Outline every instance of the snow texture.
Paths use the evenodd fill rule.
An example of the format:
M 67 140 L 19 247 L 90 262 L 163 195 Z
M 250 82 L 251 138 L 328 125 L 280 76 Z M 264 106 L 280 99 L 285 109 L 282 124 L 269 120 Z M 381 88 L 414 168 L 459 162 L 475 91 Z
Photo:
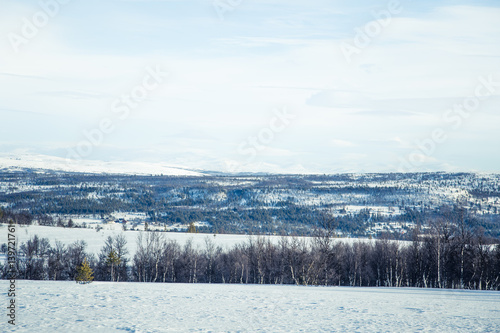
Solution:
M 5 315 L 0 325 L 0 331 L 5 332 L 137 332 L 416 332 L 500 332 L 500 292 L 439 290 L 433 289 L 387 288 L 310 287 L 270 285 L 229 285 L 95 282 L 87 285 L 80 285 L 72 282 L 25 281 L 19 280 L 17 284 L 17 324 L 15 329 L 9 326 Z M 7 281 L 0 281 L 4 297 L 8 288 Z

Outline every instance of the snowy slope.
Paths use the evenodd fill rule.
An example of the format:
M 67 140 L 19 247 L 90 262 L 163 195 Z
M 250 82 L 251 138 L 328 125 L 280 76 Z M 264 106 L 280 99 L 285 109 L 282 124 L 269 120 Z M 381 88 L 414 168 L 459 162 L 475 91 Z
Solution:
M 500 292 L 492 292 L 415 289 L 280 286 L 276 285 L 233 285 L 126 283 L 94 282 L 88 285 L 79 285 L 72 282 L 27 281 L 18 280 L 17 285 L 17 326 L 15 332 L 94 332 L 326 332 L 410 332 L 421 331 L 444 332 L 500 332 Z M 11 332 L 4 315 L 0 325 L 0 332 Z M 5 296 L 7 288 L 7 281 L 1 281 L 0 286 Z
M 28 168 L 32 169 L 49 170 L 71 172 L 100 173 L 120 174 L 155 175 L 190 176 L 202 176 L 204 173 L 181 168 L 170 166 L 160 163 L 122 162 L 109 162 L 86 160 L 74 160 L 45 155 L 33 154 L 0 154 L 0 170 L 3 169 L 15 170 Z
M 102 230 L 97 232 L 93 229 L 75 229 L 55 227 L 37 226 L 19 226 L 17 234 L 19 244 L 25 242 L 31 237 L 35 235 L 49 239 L 52 246 L 55 245 L 56 240 L 60 241 L 65 244 L 70 244 L 79 240 L 84 240 L 87 244 L 87 252 L 98 254 L 108 236 L 112 236 L 120 234 L 124 235 L 127 242 L 127 247 L 131 255 L 135 254 L 137 247 L 137 238 L 140 232 L 128 230 L 124 232 L 118 228 L 115 230 Z M 223 235 L 221 234 L 214 236 L 210 234 L 193 234 L 177 232 L 162 233 L 163 236 L 169 239 L 175 240 L 181 244 L 185 244 L 188 240 L 192 240 L 195 246 L 204 246 L 206 237 L 213 239 L 218 246 L 230 248 L 238 243 L 247 242 L 248 236 L 244 235 Z M 6 229 L 6 225 L 0 225 L 0 232 Z
M 124 232 L 119 228 L 116 230 L 110 230 L 104 229 L 98 232 L 93 229 L 52 227 L 42 226 L 18 226 L 16 236 L 19 244 L 28 241 L 32 236 L 37 235 L 43 238 L 48 238 L 53 247 L 56 240 L 68 245 L 79 240 L 84 240 L 87 244 L 87 252 L 91 253 L 98 254 L 104 243 L 107 237 L 120 234 L 124 235 L 127 242 L 127 247 L 131 255 L 135 254 L 137 247 L 137 237 L 141 231 L 133 231 L 129 230 Z M 182 245 L 188 241 L 192 241 L 194 246 L 200 248 L 204 248 L 206 239 L 213 240 L 214 244 L 224 249 L 232 249 L 234 245 L 248 242 L 250 236 L 237 234 L 201 234 L 202 233 L 193 234 L 181 232 L 161 232 L 162 237 L 174 240 Z M 345 243 L 352 243 L 360 241 L 365 242 L 375 242 L 375 240 L 350 238 L 336 238 L 335 241 L 341 241 Z M 280 241 L 281 236 L 262 236 L 276 244 Z M 5 232 L 7 225 L 0 224 L 0 233 Z M 311 237 L 298 237 L 307 241 L 311 241 Z M 403 244 L 408 243 L 404 241 L 399 242 Z

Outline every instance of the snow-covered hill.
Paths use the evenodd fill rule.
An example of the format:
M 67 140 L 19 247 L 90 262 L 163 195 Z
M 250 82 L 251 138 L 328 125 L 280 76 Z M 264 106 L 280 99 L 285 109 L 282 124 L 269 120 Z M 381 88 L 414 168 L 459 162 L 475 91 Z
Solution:
M 27 170 L 16 172 L 0 172 L 0 207 L 17 212 L 24 211 L 31 213 L 40 225 L 53 225 L 60 218 L 83 224 L 83 219 L 91 219 L 96 223 L 114 221 L 123 218 L 130 222 L 126 227 L 130 229 L 144 229 L 144 223 L 148 222 L 151 228 L 185 228 L 190 222 L 203 224 L 202 232 L 227 233 L 253 233 L 310 235 L 317 222 L 325 216 L 331 216 L 339 222 L 337 234 L 366 237 L 388 232 L 403 235 L 420 223 L 425 226 L 437 218 L 455 219 L 460 206 L 469 217 L 465 221 L 473 228 L 482 226 L 487 233 L 495 237 L 500 236 L 500 174 L 453 173 L 298 175 L 217 175 L 206 173 L 200 177 L 191 177 L 202 173 L 178 169 L 167 171 L 179 175 L 183 172 L 191 176 L 160 177 L 108 174 L 90 174 L 90 167 L 85 173 L 37 172 Z
M 33 169 L 72 172 L 98 173 L 119 174 L 154 175 L 185 176 L 202 176 L 205 174 L 200 171 L 195 171 L 176 166 L 172 166 L 161 163 L 123 162 L 109 162 L 86 160 L 74 160 L 51 156 L 35 154 L 0 154 L 0 170 L 10 170 Z

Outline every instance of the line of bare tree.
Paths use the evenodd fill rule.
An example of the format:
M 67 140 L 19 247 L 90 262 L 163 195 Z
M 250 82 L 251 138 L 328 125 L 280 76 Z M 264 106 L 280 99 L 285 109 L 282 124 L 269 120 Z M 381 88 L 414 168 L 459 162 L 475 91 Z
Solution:
M 500 290 L 500 244 L 493 244 L 479 231 L 474 231 L 443 222 L 433 224 L 432 232 L 425 235 L 414 232 L 413 241 L 399 242 L 388 239 L 345 241 L 334 238 L 328 228 L 313 238 L 282 237 L 277 240 L 262 236 L 249 237 L 247 241 L 229 248 L 217 246 L 213 235 L 207 235 L 204 246 L 195 246 L 191 240 L 182 245 L 159 232 L 145 232 L 138 235 L 136 253 L 129 257 L 125 238 L 121 235 L 108 238 L 97 256 L 86 252 L 86 242 L 80 241 L 67 245 L 57 242 L 52 247 L 48 239 L 34 236 L 19 247 L 16 265 L 19 279 L 50 280 L 74 280 L 77 267 L 87 258 L 94 273 L 95 281 L 127 281 L 150 282 L 281 284 L 340 286 L 376 286 Z M 7 278 L 7 263 L 0 265 L 2 278 Z M 2 251 L 6 250 L 4 243 Z

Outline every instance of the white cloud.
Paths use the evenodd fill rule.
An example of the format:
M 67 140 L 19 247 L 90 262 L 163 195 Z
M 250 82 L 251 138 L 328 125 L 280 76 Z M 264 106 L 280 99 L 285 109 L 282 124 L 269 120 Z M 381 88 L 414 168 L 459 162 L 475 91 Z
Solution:
M 332 141 L 331 139 L 331 144 L 336 147 L 353 147 L 358 146 L 352 142 L 344 140 L 334 139 Z
M 338 20 L 340 13 L 352 13 L 346 4 L 327 5 L 324 13 L 301 2 L 273 1 L 278 7 L 267 7 L 266 2 L 250 3 L 237 9 L 233 15 L 242 19 L 220 22 L 208 6 L 205 13 L 200 7 L 170 20 L 179 6 L 172 7 L 167 20 L 152 11 L 146 1 L 135 1 L 144 3 L 138 13 L 112 2 L 105 8 L 116 8 L 119 13 L 107 22 L 91 19 L 88 13 L 79 19 L 92 33 L 70 21 L 76 11 L 89 8 L 87 3 L 77 3 L 63 11 L 16 55 L 5 37 L 0 42 L 0 88 L 3 92 L 0 113 L 5 121 L 21 119 L 6 110 L 24 110 L 48 117 L 25 118 L 32 132 L 28 137 L 40 138 L 26 145 L 72 146 L 82 139 L 82 131 L 93 127 L 110 114 L 111 103 L 141 82 L 146 66 L 160 65 L 172 73 L 165 85 L 156 91 L 125 122 L 119 123 L 116 132 L 106 138 L 107 148 L 125 149 L 132 146 L 150 156 L 159 151 L 163 156 L 192 165 L 202 164 L 211 169 L 234 157 L 238 143 L 269 124 L 273 108 L 286 105 L 298 115 L 297 120 L 279 136 L 277 143 L 261 154 L 262 162 L 283 169 L 296 165 L 317 170 L 330 170 L 337 154 L 346 148 L 356 149 L 352 156 L 344 156 L 342 161 L 356 160 L 352 167 L 385 169 L 395 164 L 388 156 L 399 154 L 417 139 L 426 137 L 431 130 L 439 126 L 444 111 L 475 91 L 478 76 L 496 73 L 500 46 L 498 42 L 500 9 L 475 6 L 435 7 L 432 12 L 415 14 L 403 12 L 349 65 L 341 53 L 339 36 L 355 36 L 348 23 Z M 499 139 L 496 131 L 498 100 L 491 98 L 468 122 L 464 130 L 453 135 L 458 139 L 468 136 L 472 147 L 479 133 L 494 142 Z M 4 35 L 19 28 L 22 17 L 39 8 L 0 0 L 3 11 L 0 15 L 0 33 Z M 71 122 L 71 130 L 44 132 L 43 128 L 54 129 L 53 116 Z M 166 140 L 165 133 L 188 133 L 178 138 Z M 435 158 L 460 167 L 460 162 L 451 163 L 440 151 Z M 200 139 L 193 133 L 204 131 L 210 139 Z M 303 18 L 298 8 L 309 7 Z M 5 131 L 0 137 L 0 141 L 9 142 Z M 325 13 L 331 15 L 332 22 L 325 21 Z M 94 35 L 101 26 L 102 36 Z M 119 23 L 125 17 L 131 24 Z M 106 40 L 114 46 L 107 48 Z

